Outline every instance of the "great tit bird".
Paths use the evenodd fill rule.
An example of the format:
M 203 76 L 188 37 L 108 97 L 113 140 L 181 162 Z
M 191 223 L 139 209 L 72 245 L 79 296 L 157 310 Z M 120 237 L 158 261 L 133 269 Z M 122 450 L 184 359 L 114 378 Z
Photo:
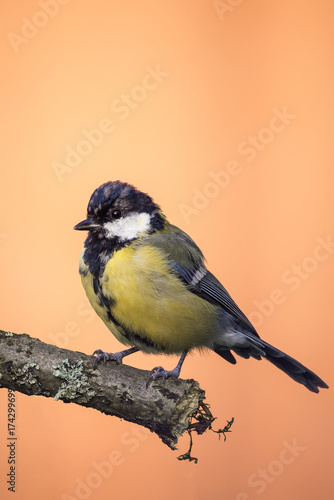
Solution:
M 116 181 L 105 183 L 95 190 L 88 203 L 87 219 L 74 226 L 75 230 L 85 230 L 89 232 L 81 254 L 79 268 L 83 285 L 91 305 L 109 329 L 120 342 L 131 347 L 116 353 L 104 352 L 100 349 L 94 352 L 96 362 L 113 360 L 120 364 L 125 356 L 140 350 L 147 353 L 181 354 L 177 367 L 170 371 L 158 366 L 153 369 L 147 385 L 159 378 L 178 377 L 187 353 L 194 348 L 209 348 L 230 363 L 237 363 L 232 352 L 244 358 L 267 359 L 297 382 L 302 384 L 312 392 L 319 392 L 319 388 L 328 388 L 327 384 L 311 371 L 296 360 L 261 339 L 255 329 L 233 300 L 225 288 L 205 266 L 203 254 L 193 240 L 179 228 L 169 223 L 159 207 L 151 197 L 127 183 Z

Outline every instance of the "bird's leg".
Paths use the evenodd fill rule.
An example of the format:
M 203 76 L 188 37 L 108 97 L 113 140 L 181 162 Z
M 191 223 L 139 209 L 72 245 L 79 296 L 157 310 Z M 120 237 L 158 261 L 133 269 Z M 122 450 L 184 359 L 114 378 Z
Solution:
M 146 386 L 147 389 L 151 383 L 155 380 L 159 378 L 163 378 L 163 380 L 164 380 L 170 377 L 177 378 L 179 377 L 182 365 L 189 350 L 185 350 L 182 354 L 177 365 L 173 370 L 169 371 L 165 370 L 163 367 L 159 366 L 153 368 L 152 373 L 147 381 Z
M 122 364 L 122 361 L 124 357 L 136 352 L 140 349 L 136 347 L 133 347 L 119 352 L 113 353 L 111 353 L 105 352 L 100 349 L 94 351 L 93 356 L 95 356 L 94 365 L 95 368 L 97 364 L 102 361 L 105 363 L 106 361 L 111 360 L 116 361 L 117 364 Z

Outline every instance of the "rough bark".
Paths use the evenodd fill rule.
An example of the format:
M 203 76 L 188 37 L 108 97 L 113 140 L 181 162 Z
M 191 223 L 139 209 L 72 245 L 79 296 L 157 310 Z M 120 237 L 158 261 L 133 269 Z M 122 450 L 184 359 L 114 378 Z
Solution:
M 157 380 L 146 390 L 146 383 L 150 372 L 123 365 L 117 365 L 112 362 L 101 363 L 94 369 L 92 356 L 60 348 L 43 342 L 26 334 L 16 334 L 0 330 L 0 387 L 9 388 L 30 395 L 49 397 L 68 403 L 74 403 L 101 411 L 106 414 L 115 416 L 146 427 L 157 434 L 170 448 L 175 449 L 179 437 L 190 428 L 190 420 L 202 411 L 205 394 L 195 380 L 170 379 L 165 381 Z

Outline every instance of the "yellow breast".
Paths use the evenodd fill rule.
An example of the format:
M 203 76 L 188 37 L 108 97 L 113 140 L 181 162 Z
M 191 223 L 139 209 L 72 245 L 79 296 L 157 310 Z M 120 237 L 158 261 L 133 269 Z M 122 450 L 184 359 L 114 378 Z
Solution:
M 213 336 L 217 333 L 218 325 L 216 314 L 216 307 L 190 292 L 182 282 L 172 273 L 161 251 L 146 245 L 129 245 L 114 253 L 112 258 L 107 262 L 104 272 L 100 280 L 103 295 L 108 299 L 113 299 L 112 314 L 116 320 L 128 330 L 153 342 L 158 351 L 169 353 L 178 353 L 190 348 L 208 345 Z M 87 287 L 84 283 L 88 297 L 96 311 L 115 335 L 114 328 L 109 324 L 106 312 L 99 304 L 91 284 Z

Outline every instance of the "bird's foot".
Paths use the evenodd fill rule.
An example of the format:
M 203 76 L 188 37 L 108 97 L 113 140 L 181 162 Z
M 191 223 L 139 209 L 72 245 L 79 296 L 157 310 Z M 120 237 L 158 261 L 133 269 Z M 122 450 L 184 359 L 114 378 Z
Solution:
M 105 352 L 100 349 L 93 351 L 93 356 L 95 356 L 94 363 L 94 367 L 96 367 L 98 363 L 102 361 L 105 363 L 110 360 L 115 361 L 117 365 L 122 364 L 122 360 L 124 356 L 122 354 L 122 350 L 121 352 L 111 353 Z
M 159 366 L 155 367 L 151 372 L 151 374 L 146 383 L 146 388 L 148 388 L 152 382 L 158 379 L 158 378 L 162 378 L 164 380 L 171 377 L 174 378 L 178 378 L 180 374 L 181 368 L 186 356 L 188 351 L 186 349 L 182 354 L 177 365 L 173 370 L 169 371 L 165 370 L 163 367 Z
M 160 366 L 156 366 L 158 367 L 153 368 L 151 372 L 151 374 L 146 383 L 146 388 L 148 388 L 151 384 L 151 383 L 161 377 L 164 381 L 168 378 L 178 378 L 180 373 L 180 369 L 177 367 L 170 371 L 166 370 L 162 367 Z
M 100 349 L 94 351 L 93 356 L 95 356 L 94 363 L 94 368 L 101 361 L 105 362 L 110 360 L 115 361 L 118 365 L 122 364 L 122 361 L 124 357 L 129 355 L 140 350 L 136 347 L 133 347 L 128 349 L 114 353 L 111 353 L 105 352 Z

